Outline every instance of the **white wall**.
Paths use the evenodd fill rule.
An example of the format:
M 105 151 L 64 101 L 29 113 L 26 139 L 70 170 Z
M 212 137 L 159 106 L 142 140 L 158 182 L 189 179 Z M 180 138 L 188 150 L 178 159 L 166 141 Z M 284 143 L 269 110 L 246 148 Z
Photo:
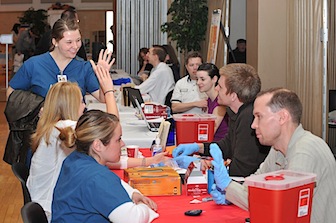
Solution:
M 259 0 L 259 13 L 258 36 L 258 70 L 262 83 L 262 89 L 265 89 L 273 87 L 286 87 L 286 78 L 287 42 L 287 6 L 286 1 L 272 0 Z
M 230 26 L 230 42 L 232 49 L 236 49 L 236 43 L 237 39 L 246 39 L 246 0 L 231 0 L 231 5 Z

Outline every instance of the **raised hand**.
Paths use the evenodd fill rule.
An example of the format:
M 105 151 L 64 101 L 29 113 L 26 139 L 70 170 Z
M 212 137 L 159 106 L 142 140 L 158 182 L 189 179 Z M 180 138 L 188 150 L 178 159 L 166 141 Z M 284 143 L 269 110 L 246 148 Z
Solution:
M 114 57 L 111 61 L 112 53 L 113 52 L 109 52 L 106 50 L 102 49 L 99 54 L 97 65 L 100 66 L 101 66 L 107 70 L 110 71 L 110 69 L 114 63 L 115 62 L 115 58 Z

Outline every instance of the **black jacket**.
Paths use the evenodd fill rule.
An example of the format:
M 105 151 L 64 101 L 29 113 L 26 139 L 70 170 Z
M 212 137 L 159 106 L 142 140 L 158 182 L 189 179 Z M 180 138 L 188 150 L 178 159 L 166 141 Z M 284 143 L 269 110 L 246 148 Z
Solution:
M 261 145 L 255 134 L 255 130 L 250 127 L 253 121 L 253 102 L 250 103 L 244 104 L 239 108 L 238 113 L 234 113 L 230 108 L 227 108 L 227 112 L 229 116 L 228 134 L 223 137 L 220 141 L 216 142 L 222 151 L 224 159 L 230 158 L 232 160 L 229 168 L 229 172 L 230 176 L 241 176 L 245 177 L 250 175 L 255 172 L 266 157 L 271 147 Z M 210 143 L 204 143 L 205 155 L 210 155 L 209 151 L 209 147 Z
M 30 138 L 32 133 L 36 128 L 37 123 L 39 118 L 38 115 L 41 108 L 43 106 L 44 98 L 29 91 L 15 90 L 9 97 L 7 102 L 6 107 L 4 112 L 9 126 L 10 131 L 6 145 L 3 160 L 9 164 L 16 162 L 26 163 L 27 152 L 30 147 Z

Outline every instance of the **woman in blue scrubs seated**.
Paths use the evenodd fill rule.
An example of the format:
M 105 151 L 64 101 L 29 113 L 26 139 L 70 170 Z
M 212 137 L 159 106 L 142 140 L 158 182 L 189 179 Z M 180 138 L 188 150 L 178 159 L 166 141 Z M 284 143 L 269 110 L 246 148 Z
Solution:
M 99 84 L 90 62 L 84 60 L 76 56 L 76 55 L 82 44 L 79 26 L 76 20 L 66 20 L 60 19 L 55 22 L 52 31 L 52 46 L 49 52 L 36 56 L 32 57 L 26 61 L 24 63 L 10 81 L 6 94 L 8 99 L 13 90 L 28 90 L 40 96 L 45 97 L 51 85 L 64 81 L 77 82 L 82 92 L 83 98 L 88 92 L 101 102 L 104 102 L 104 95 L 99 90 Z M 112 65 L 111 60 L 111 53 L 101 51 L 98 60 L 98 65 L 110 70 Z
M 64 160 L 59 177 L 54 190 L 52 206 L 52 222 L 112 222 L 116 223 L 121 222 L 150 222 L 159 216 L 153 211 L 157 208 L 156 204 L 150 199 L 136 192 L 130 196 L 124 188 L 119 177 L 112 172 L 105 166 L 107 162 L 116 162 L 120 159 L 121 147 L 125 146 L 121 138 L 122 134 L 121 126 L 117 117 L 111 114 L 96 110 L 90 110 L 82 115 L 78 121 L 75 130 L 70 127 L 61 129 L 60 137 L 66 147 L 77 149 Z

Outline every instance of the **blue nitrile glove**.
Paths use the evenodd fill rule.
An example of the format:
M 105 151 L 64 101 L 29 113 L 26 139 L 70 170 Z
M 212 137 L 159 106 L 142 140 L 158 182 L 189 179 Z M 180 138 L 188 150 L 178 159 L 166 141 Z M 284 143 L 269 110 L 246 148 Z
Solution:
M 213 199 L 216 204 L 227 205 L 225 197 L 225 193 L 219 191 L 217 188 L 216 184 L 213 184 L 212 187 L 212 189 L 210 193 Z
M 176 147 L 173 151 L 172 153 L 173 157 L 184 156 L 190 155 L 194 153 L 199 151 L 199 147 L 197 143 L 191 143 L 187 144 L 181 144 Z
M 228 174 L 227 168 L 225 167 L 223 157 L 222 152 L 218 146 L 217 144 L 213 143 L 211 144 L 210 145 L 210 153 L 213 158 L 212 164 L 214 167 L 214 176 L 215 182 L 218 188 L 222 189 L 220 190 L 225 190 L 231 181 L 231 179 Z
M 198 160 L 198 158 L 191 156 L 180 156 L 173 158 L 176 162 L 180 168 L 182 168 L 187 169 L 191 162 L 193 162 L 197 160 Z

